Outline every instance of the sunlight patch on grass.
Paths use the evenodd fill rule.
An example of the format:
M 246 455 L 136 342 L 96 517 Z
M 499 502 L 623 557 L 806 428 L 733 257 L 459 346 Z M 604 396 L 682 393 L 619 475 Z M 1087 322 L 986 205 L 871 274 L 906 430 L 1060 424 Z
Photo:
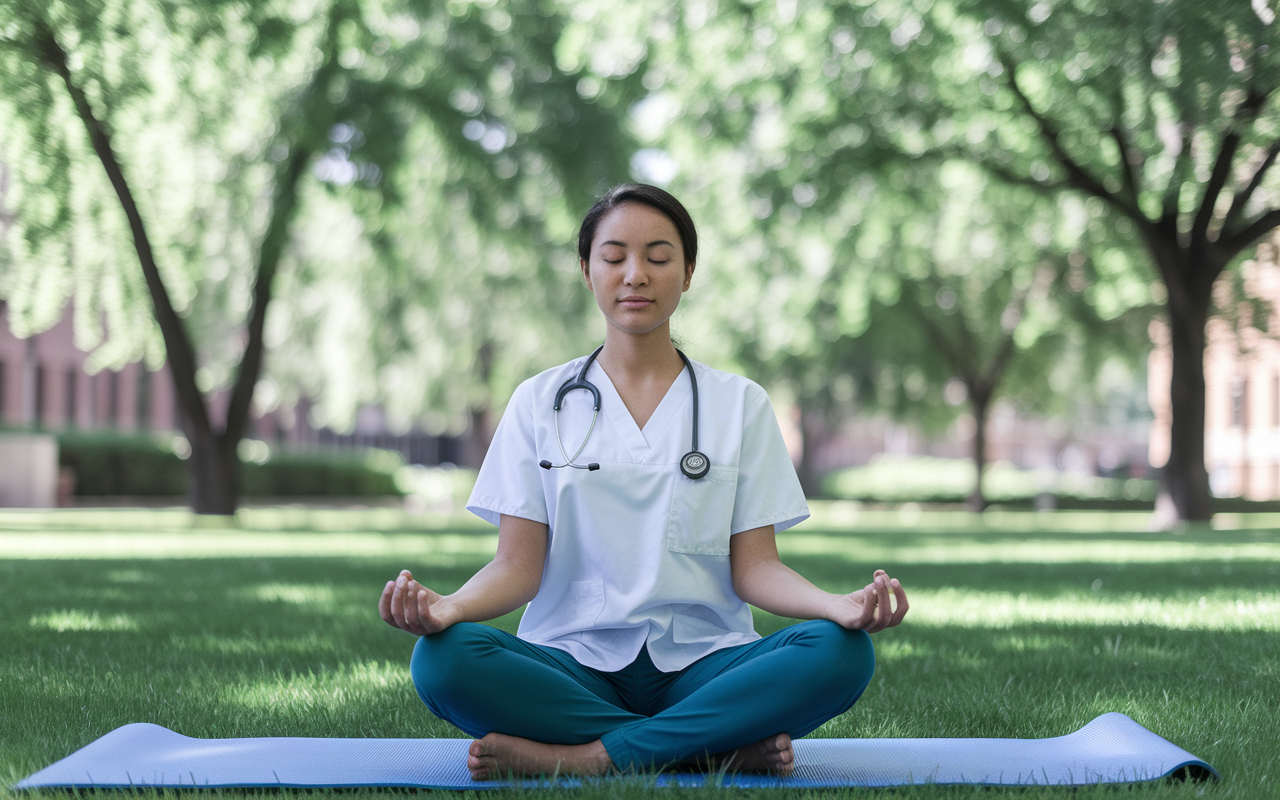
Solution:
M 877 539 L 850 536 L 844 547 L 831 535 L 784 533 L 777 539 L 781 555 L 810 556 L 819 555 L 855 563 L 882 562 L 886 564 L 946 564 L 1033 563 L 1037 564 L 1070 563 L 1085 561 L 1107 563 L 1169 563 L 1240 559 L 1251 560 L 1280 561 L 1280 542 L 1259 542 L 1219 544 L 1171 540 L 1161 541 L 1068 541 L 1028 538 L 1012 541 L 958 540 L 954 535 L 934 538 L 919 537 L 909 542 L 896 541 L 890 536 Z
M 266 680 L 230 687 L 223 692 L 223 701 L 254 709 L 280 712 L 321 710 L 342 711 L 358 701 L 363 702 L 376 695 L 383 695 L 390 691 L 413 691 L 407 684 L 409 680 L 405 665 L 380 662 L 363 662 L 344 666 L 337 670 L 303 674 L 279 675 Z
M 210 558 L 290 556 L 330 557 L 335 556 L 371 558 L 430 556 L 433 564 L 446 567 L 480 557 L 490 557 L 496 552 L 497 534 L 349 533 L 313 533 L 309 534 L 267 533 L 229 530 L 212 533 L 186 530 L 177 532 L 109 533 L 54 532 L 50 533 L 0 533 L 0 552 L 13 559 Z
M 1257 593 L 1249 599 L 1241 599 L 1222 590 L 1195 598 L 1149 597 L 1133 594 L 1104 598 L 1074 595 L 1047 598 L 1001 592 L 980 592 L 969 590 L 916 590 L 913 597 L 909 619 L 912 624 L 941 627 L 1006 628 L 1014 625 L 1050 623 L 1104 625 L 1149 625 L 1178 630 L 1261 630 L 1280 631 L 1280 594 Z
M 156 582 L 155 576 L 136 569 L 109 570 L 103 574 L 103 578 L 108 581 L 114 583 L 130 584 L 143 583 L 152 583 Z
M 338 596 L 332 586 L 313 584 L 294 584 L 268 583 L 234 593 L 240 598 L 266 602 L 280 602 L 308 606 L 316 606 L 326 609 L 335 609 L 338 605 Z
M 883 639 L 875 642 L 875 653 L 877 661 L 888 661 L 918 657 L 931 653 L 933 649 L 919 642 L 905 641 L 901 639 Z
M 249 530 L 325 532 L 348 531 L 493 531 L 493 526 L 470 513 L 444 514 L 408 514 L 399 506 L 371 505 L 336 508 L 319 508 L 306 503 L 241 508 L 234 517 L 197 516 L 184 506 L 158 508 L 0 509 L 0 528 L 7 530 L 111 530 L 144 532 L 210 530 L 236 531 Z
M 136 631 L 138 627 L 136 620 L 127 615 L 118 614 L 103 618 L 97 611 L 87 612 L 80 610 L 61 610 L 31 617 L 28 625 L 33 628 L 51 630 L 57 632 L 86 631 Z
M 1057 511 L 1050 513 L 992 508 L 980 516 L 963 509 L 947 510 L 926 509 L 914 503 L 905 503 L 895 508 L 871 507 L 856 501 L 827 501 L 810 499 L 808 503 L 812 517 L 802 525 L 843 530 L 862 529 L 891 529 L 969 531 L 1112 531 L 1147 531 L 1152 512 L 1140 511 L 1109 512 L 1089 511 Z
M 993 650 L 1006 654 L 1024 653 L 1051 650 L 1064 650 L 1075 646 L 1076 640 L 1072 637 L 1064 635 L 1055 636 L 1042 633 L 1025 635 L 1007 635 L 1000 637 L 993 637 L 990 645 Z
M 232 656 L 293 654 L 311 656 L 320 653 L 332 653 L 340 644 L 333 636 L 311 632 L 301 635 L 293 636 L 281 634 L 265 638 L 257 638 L 250 636 L 220 636 L 208 633 L 190 636 L 174 636 L 169 640 L 176 651 L 183 652 L 192 651 Z

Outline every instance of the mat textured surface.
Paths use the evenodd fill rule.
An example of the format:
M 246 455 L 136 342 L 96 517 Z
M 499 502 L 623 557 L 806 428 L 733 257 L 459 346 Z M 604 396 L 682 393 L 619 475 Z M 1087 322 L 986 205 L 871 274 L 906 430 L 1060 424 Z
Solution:
M 500 788 L 507 782 L 472 782 L 465 768 L 468 739 L 347 739 L 297 738 L 194 739 L 153 724 L 137 723 L 123 726 L 20 782 L 17 789 L 165 787 L 208 788 L 253 787 L 411 787 L 441 789 Z M 925 783 L 995 785 L 1076 785 L 1154 780 L 1178 773 L 1198 779 L 1218 776 L 1211 766 L 1119 713 L 1107 713 L 1067 736 L 1043 739 L 813 739 L 795 741 L 797 768 L 788 778 L 751 774 L 693 774 L 673 773 L 622 779 L 665 785 L 697 786 L 712 783 L 742 787 L 874 787 Z M 574 785 L 577 781 L 561 779 L 557 785 Z

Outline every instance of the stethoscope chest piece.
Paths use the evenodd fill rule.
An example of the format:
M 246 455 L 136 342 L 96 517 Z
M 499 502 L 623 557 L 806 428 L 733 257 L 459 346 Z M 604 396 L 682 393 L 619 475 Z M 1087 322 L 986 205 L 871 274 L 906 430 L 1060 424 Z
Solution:
M 710 466 L 710 462 L 706 455 L 695 450 L 684 455 L 680 462 L 680 467 L 683 474 L 687 477 L 695 480 L 703 478 L 709 472 Z

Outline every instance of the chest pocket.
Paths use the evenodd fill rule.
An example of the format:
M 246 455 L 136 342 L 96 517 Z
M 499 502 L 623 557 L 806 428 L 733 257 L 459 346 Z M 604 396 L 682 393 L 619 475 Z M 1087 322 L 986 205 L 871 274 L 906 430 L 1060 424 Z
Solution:
M 686 554 L 728 556 L 732 521 L 737 485 L 737 469 L 733 467 L 713 466 L 703 479 L 693 480 L 679 474 L 675 479 L 665 545 L 671 551 Z

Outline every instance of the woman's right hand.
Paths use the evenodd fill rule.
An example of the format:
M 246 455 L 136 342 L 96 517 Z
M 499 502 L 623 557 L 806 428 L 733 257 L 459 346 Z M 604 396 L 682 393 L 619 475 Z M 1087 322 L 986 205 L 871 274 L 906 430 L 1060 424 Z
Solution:
M 859 629 L 874 633 L 899 624 L 907 612 L 909 607 L 905 591 L 897 579 L 893 579 L 883 570 L 875 570 L 872 582 L 862 589 L 845 595 L 832 596 L 825 609 L 824 617 L 848 629 Z
M 452 623 L 447 614 L 441 595 L 417 583 L 409 570 L 403 570 L 395 580 L 387 582 L 378 605 L 381 618 L 392 626 L 419 636 L 439 632 L 449 627 Z

